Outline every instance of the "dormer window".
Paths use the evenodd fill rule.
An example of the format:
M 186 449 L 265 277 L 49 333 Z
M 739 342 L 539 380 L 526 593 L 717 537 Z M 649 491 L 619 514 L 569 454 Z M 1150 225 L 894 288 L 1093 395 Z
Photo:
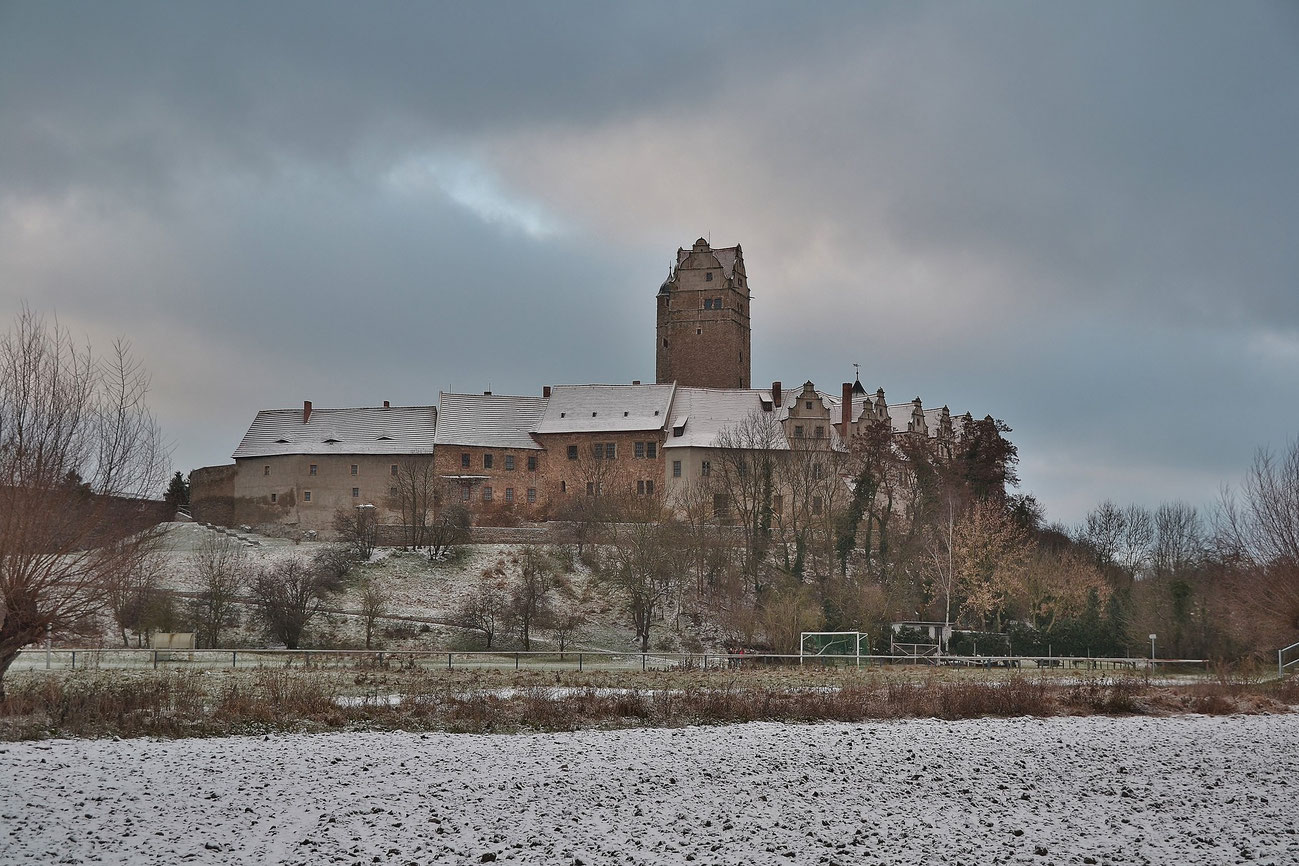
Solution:
M 711 272 L 706 272 L 705 277 L 705 281 L 712 282 L 714 274 L 710 271 Z
M 805 401 L 805 408 L 809 410 L 813 409 L 813 402 L 811 401 Z

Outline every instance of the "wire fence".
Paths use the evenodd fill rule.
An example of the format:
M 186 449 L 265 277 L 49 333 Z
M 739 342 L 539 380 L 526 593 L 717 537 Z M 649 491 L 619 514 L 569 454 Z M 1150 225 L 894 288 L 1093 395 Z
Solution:
M 1060 671 L 1121 671 L 1190 676 L 1213 674 L 1214 662 L 1201 659 L 1154 659 L 1030 656 L 807 655 L 768 653 L 619 652 L 603 650 L 435 651 L 427 650 L 201 649 L 53 648 L 23 650 L 10 669 L 32 671 L 187 669 L 238 670 L 276 667 L 302 670 L 381 668 L 436 670 L 482 669 L 501 670 L 641 671 L 696 670 L 778 670 L 784 668 L 937 668 Z

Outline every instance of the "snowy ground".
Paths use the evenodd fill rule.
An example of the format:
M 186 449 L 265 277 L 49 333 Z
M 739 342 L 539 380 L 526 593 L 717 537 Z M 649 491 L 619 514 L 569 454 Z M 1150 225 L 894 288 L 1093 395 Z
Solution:
M 0 862 L 8 864 L 101 862 L 272 863 L 468 863 L 502 861 L 533 864 L 1006 863 L 1299 863 L 1296 800 L 1299 777 L 1299 715 L 1224 717 L 1014 719 L 799 726 L 768 723 L 725 727 L 505 736 L 369 733 L 175 741 L 55 741 L 0 745 Z

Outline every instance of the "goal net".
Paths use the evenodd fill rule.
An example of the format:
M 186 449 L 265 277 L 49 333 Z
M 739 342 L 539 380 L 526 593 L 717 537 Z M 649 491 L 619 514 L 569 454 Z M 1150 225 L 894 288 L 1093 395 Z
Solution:
M 800 665 L 806 658 L 856 660 L 870 655 L 869 634 L 852 630 L 851 632 L 800 632 Z

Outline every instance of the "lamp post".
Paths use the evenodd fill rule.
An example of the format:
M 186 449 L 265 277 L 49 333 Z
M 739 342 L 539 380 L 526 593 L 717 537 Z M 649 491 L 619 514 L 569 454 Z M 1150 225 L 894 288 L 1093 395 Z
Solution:
M 1151 657 L 1152 664 L 1155 659 L 1155 643 L 1157 635 L 1153 633 L 1149 634 L 1149 639 L 1151 643 Z

